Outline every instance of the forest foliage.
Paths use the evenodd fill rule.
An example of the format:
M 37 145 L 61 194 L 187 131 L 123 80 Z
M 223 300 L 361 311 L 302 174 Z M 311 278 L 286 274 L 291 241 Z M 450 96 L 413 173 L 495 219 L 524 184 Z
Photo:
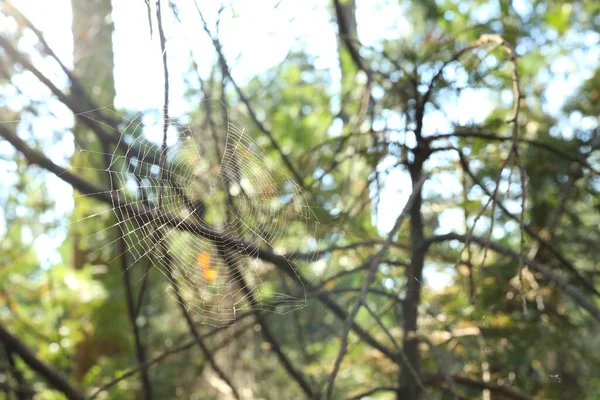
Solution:
M 600 229 L 600 2 L 445 0 L 332 1 L 315 4 L 336 45 L 336 68 L 323 68 L 316 53 L 298 37 L 283 60 L 250 78 L 242 73 L 244 57 L 260 59 L 259 53 L 233 59 L 221 37 L 228 23 L 244 16 L 241 2 L 147 1 L 132 18 L 149 23 L 147 35 L 160 75 L 148 83 L 167 95 L 158 110 L 117 108 L 119 60 L 114 48 L 113 2 L 72 0 L 73 63 L 59 58 L 17 1 L 0 3 L 0 399 L 102 399 L 359 399 L 600 399 Z M 392 33 L 361 17 L 370 8 L 398 13 Z M 276 41 L 291 2 L 273 2 L 272 11 L 282 19 L 254 22 L 273 25 Z M 182 52 L 187 72 L 182 76 L 168 71 Z M 172 86 L 185 85 L 183 99 L 174 99 L 161 74 Z M 214 297 L 217 284 L 229 288 L 232 297 Z M 210 52 L 198 54 L 193 41 L 205 41 Z M 176 131 L 176 139 L 168 145 L 161 129 Z M 184 42 L 175 40 L 176 29 L 190 31 Z M 177 112 L 176 102 L 186 104 L 186 113 Z M 199 300 L 203 290 L 214 302 Z

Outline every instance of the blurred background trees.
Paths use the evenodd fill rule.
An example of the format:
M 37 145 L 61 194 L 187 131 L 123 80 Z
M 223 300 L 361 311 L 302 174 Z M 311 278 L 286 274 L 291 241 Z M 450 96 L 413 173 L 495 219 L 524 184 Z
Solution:
M 128 5 L 74 0 L 54 6 L 30 1 L 1 2 L 0 33 L 0 398 L 221 399 L 373 398 L 424 399 L 528 399 L 600 399 L 599 302 L 600 236 L 600 171 L 598 121 L 600 98 L 600 5 L 592 1 L 437 1 L 227 2 L 161 1 Z M 228 122 L 233 122 L 264 150 L 264 163 L 273 173 L 281 203 L 301 192 L 317 224 L 307 231 L 302 211 L 275 221 L 260 215 L 248 223 L 266 239 L 236 238 L 259 246 L 239 248 L 243 259 L 251 261 L 266 288 L 307 299 L 305 308 L 283 315 L 258 308 L 239 314 L 235 325 L 207 326 L 177 286 L 151 265 L 162 264 L 167 275 L 177 251 L 152 233 L 132 246 L 125 238 L 130 233 L 108 191 L 115 186 L 113 168 L 131 172 L 135 181 L 115 183 L 152 213 L 127 218 L 161 221 L 160 197 L 178 198 L 177 185 L 161 174 L 162 121 L 164 110 L 163 54 L 169 71 L 168 109 L 173 126 L 189 124 L 200 155 L 216 168 L 227 151 Z M 243 204 L 225 192 L 209 201 L 205 187 L 184 194 L 209 203 L 200 215 L 177 215 L 197 222 L 230 220 Z M 224 260 L 230 244 L 220 236 L 168 226 L 159 231 L 189 241 L 206 240 Z M 147 162 L 159 184 L 148 185 L 135 173 L 139 160 Z M 191 158 L 177 163 L 182 170 L 198 167 Z M 133 142 L 144 148 L 136 157 L 128 157 Z M 243 179 L 243 167 L 233 166 L 237 180 Z M 290 262 L 302 280 L 290 274 Z

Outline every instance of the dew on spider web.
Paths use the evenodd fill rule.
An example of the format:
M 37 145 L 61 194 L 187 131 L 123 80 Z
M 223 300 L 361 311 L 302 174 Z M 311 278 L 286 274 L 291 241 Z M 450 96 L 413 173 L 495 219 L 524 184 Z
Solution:
M 215 133 L 201 118 L 184 125 L 171 121 L 164 167 L 161 171 L 160 139 L 145 132 L 160 132 L 163 121 L 140 114 L 130 120 L 119 133 L 119 147 L 109 154 L 82 148 L 77 151 L 80 157 L 102 157 L 110 159 L 109 168 L 91 170 L 105 177 L 111 187 L 102 194 L 110 195 L 112 206 L 109 211 L 118 222 L 93 234 L 110 238 L 109 230 L 119 228 L 123 235 L 131 268 L 150 263 L 169 280 L 167 292 L 177 300 L 176 289 L 187 307 L 204 323 L 218 326 L 235 323 L 236 313 L 257 308 L 283 313 L 302 308 L 306 302 L 306 293 L 292 260 L 287 260 L 284 272 L 256 259 L 255 249 L 266 246 L 272 251 L 283 246 L 288 252 L 302 250 L 289 245 L 314 241 L 318 221 L 299 186 L 282 167 L 272 168 L 267 165 L 265 152 L 247 132 L 230 123 Z M 104 246 L 113 249 L 114 242 Z M 72 224 L 84 223 L 80 219 Z

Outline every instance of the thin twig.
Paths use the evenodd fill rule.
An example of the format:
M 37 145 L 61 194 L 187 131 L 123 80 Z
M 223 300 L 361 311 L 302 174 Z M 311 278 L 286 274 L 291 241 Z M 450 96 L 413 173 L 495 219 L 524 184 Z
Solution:
M 388 249 L 393 241 L 395 235 L 409 211 L 428 175 L 424 174 L 421 178 L 413 187 L 413 191 L 411 195 L 388 235 L 387 238 L 379 252 L 373 258 L 363 284 L 358 298 L 352 310 L 348 315 L 345 321 L 342 334 L 342 338 L 339 351 L 331 373 L 328 379 L 326 394 L 327 400 L 332 398 L 335 379 L 345 356 L 347 351 L 348 339 L 352 324 L 359 310 L 363 306 L 370 286 L 375 279 L 381 258 Z
M 251 105 L 249 100 L 245 95 L 238 84 L 233 78 L 226 59 L 223 53 L 221 44 L 218 38 L 213 36 L 203 15 L 198 5 L 196 0 L 193 0 L 202 22 L 204 30 L 209 37 L 216 51 L 224 74 L 234 87 L 238 96 L 246 108 L 252 120 L 259 129 L 268 137 L 272 147 L 277 151 L 298 184 L 302 189 L 306 189 L 302 176 L 294 166 L 289 158 L 277 142 L 273 134 L 258 118 L 256 113 Z
M 480 44 L 494 43 L 498 46 L 502 46 L 505 50 L 513 67 L 512 79 L 513 87 L 513 117 L 508 121 L 513 124 L 511 154 L 514 155 L 514 160 L 519 170 L 521 186 L 521 211 L 519 216 L 520 236 L 520 254 L 522 258 L 525 254 L 525 220 L 526 194 L 527 193 L 525 169 L 519 153 L 519 119 L 520 107 L 522 96 L 520 88 L 520 79 L 516 52 L 512 47 L 502 36 L 486 34 L 481 36 L 478 42 Z M 523 279 L 523 264 L 519 263 L 519 278 L 524 310 L 526 309 L 525 297 Z
M 213 355 L 199 333 L 189 312 L 188 306 L 185 300 L 181 294 L 180 288 L 173 275 L 172 270 L 172 257 L 165 245 L 162 246 L 163 254 L 162 254 L 165 267 L 166 275 L 175 293 L 179 307 L 185 319 L 191 333 L 195 338 L 202 351 L 202 353 L 218 376 L 230 387 L 233 395 L 236 399 L 240 399 L 240 395 L 233 382 L 218 365 Z
M 576 154 L 569 153 L 564 150 L 553 145 L 539 140 L 523 138 L 518 138 L 519 143 L 524 143 L 534 147 L 538 147 L 570 161 L 575 162 L 585 167 L 596 175 L 600 175 L 600 171 L 590 164 L 582 157 Z M 513 136 L 502 136 L 494 134 L 481 132 L 454 132 L 452 133 L 437 134 L 429 136 L 424 139 L 431 142 L 436 140 L 449 139 L 454 137 L 475 138 L 479 138 L 492 141 L 499 141 L 501 142 L 514 140 Z
M 58 99 L 61 102 L 95 134 L 100 138 L 111 143 L 117 144 L 118 148 L 123 152 L 126 158 L 131 158 L 133 154 L 140 156 L 139 161 L 147 162 L 154 165 L 160 157 L 160 149 L 156 149 L 150 142 L 143 142 L 144 150 L 142 151 L 139 143 L 128 144 L 123 140 L 121 134 L 116 135 L 108 131 L 118 131 L 113 123 L 108 124 L 102 121 L 103 118 L 98 119 L 88 116 L 91 114 L 95 116 L 100 108 L 95 108 L 91 110 L 85 108 L 86 98 L 74 92 L 69 95 L 62 91 L 37 68 L 36 68 L 26 56 L 21 53 L 4 37 L 0 34 L 0 47 L 4 48 L 7 54 L 12 57 L 27 70 L 30 72 L 54 94 Z M 168 175 L 163 178 L 170 180 L 169 168 L 165 168 L 165 173 Z M 73 86 L 76 83 L 71 82 Z
M 479 381 L 462 375 L 451 374 L 451 379 L 457 384 L 482 389 L 487 389 L 501 396 L 519 400 L 532 400 L 532 397 L 517 388 L 500 385 L 488 382 Z M 441 374 L 424 374 L 424 382 L 428 385 L 434 385 L 438 382 L 446 380 Z
M 600 298 L 600 292 L 586 279 L 582 276 L 573 263 L 570 262 L 552 243 L 545 239 L 536 232 L 535 229 L 528 225 L 524 225 L 524 229 L 529 235 L 540 243 L 554 255 L 558 261 L 573 273 L 578 281 L 588 290 Z M 477 177 L 470 168 L 464 156 L 461 160 L 461 164 L 464 170 L 469 176 L 483 191 L 488 196 L 492 196 L 492 194 L 488 188 Z M 517 222 L 519 217 L 511 213 L 501 201 L 497 201 L 497 207 L 501 209 L 506 216 Z
M 359 400 L 373 395 L 379 392 L 398 392 L 398 388 L 394 387 L 386 386 L 382 386 L 384 387 L 376 387 L 351 397 L 349 400 Z
M 163 135 L 161 148 L 159 165 L 160 171 L 160 180 L 163 181 L 165 174 L 165 169 L 167 153 L 167 134 L 169 126 L 169 76 L 167 59 L 166 42 L 162 22 L 161 9 L 160 0 L 156 0 L 156 6 L 157 22 L 158 26 L 162 56 L 164 79 L 164 94 Z M 162 204 L 162 199 L 163 185 L 159 184 L 157 198 L 158 196 L 158 210 L 160 211 Z
M 593 301 L 583 294 L 577 287 L 573 285 L 563 276 L 555 272 L 551 267 L 531 259 L 500 244 L 495 242 L 487 243 L 486 239 L 473 235 L 468 236 L 455 233 L 436 236 L 427 239 L 423 246 L 426 248 L 434 243 L 455 240 L 464 243 L 468 240 L 481 246 L 489 245 L 489 248 L 501 254 L 503 254 L 517 260 L 521 260 L 526 265 L 532 269 L 541 273 L 544 277 L 558 286 L 570 297 L 591 315 L 595 319 L 600 323 L 600 309 L 595 305 Z
M 123 225 L 119 225 L 118 230 L 118 241 L 120 256 L 120 262 L 124 288 L 126 296 L 127 309 L 134 338 L 135 347 L 139 365 L 142 366 L 146 363 L 146 352 L 142 342 L 139 328 L 137 322 L 136 310 L 129 268 L 127 261 L 127 252 L 125 239 L 121 227 Z M 152 393 L 152 387 L 147 368 L 141 368 L 141 381 L 144 392 L 145 398 L 151 400 L 153 396 Z
M 288 373 L 298 384 L 309 399 L 316 399 L 317 395 L 313 390 L 311 386 L 302 373 L 298 370 L 285 354 L 282 349 L 275 336 L 271 331 L 264 317 L 259 313 L 257 313 L 257 321 L 261 328 L 261 333 L 270 345 L 270 349 L 275 353 L 283 367 Z M 236 257 L 231 256 L 233 249 L 242 249 L 231 239 L 217 243 L 217 252 L 226 265 L 229 272 L 235 278 L 244 294 L 244 297 L 247 301 L 252 309 L 258 310 L 260 307 L 253 293 L 249 288 L 245 281 Z
M 148 23 L 149 27 L 150 39 L 152 39 L 153 33 L 152 21 L 151 14 L 151 7 L 150 0 L 144 0 L 147 8 L 147 15 Z
M 36 36 L 41 44 L 42 51 L 52 58 L 58 64 L 69 80 L 73 92 L 72 95 L 77 95 L 84 108 L 92 112 L 96 117 L 114 127 L 118 126 L 118 121 L 113 120 L 100 112 L 100 108 L 96 105 L 88 94 L 80 80 L 62 61 L 50 46 L 39 29 L 17 8 L 10 2 L 6 2 L 5 4 L 8 11 L 13 14 L 16 18 L 24 23 Z
M 176 347 L 165 351 L 144 364 L 131 369 L 125 372 L 118 377 L 98 388 L 87 400 L 92 400 L 98 396 L 101 393 L 109 389 L 118 383 L 140 372 L 141 370 L 150 368 L 150 367 L 159 363 L 166 358 L 173 355 L 189 349 L 198 344 L 197 338 Z M 218 333 L 231 327 L 231 326 L 217 327 L 207 333 L 202 335 L 200 339 L 204 340 L 210 338 Z M 243 333 L 254 325 L 253 323 L 237 331 L 234 335 L 236 336 Z M 212 353 L 221 348 L 229 344 L 228 342 L 223 342 L 212 349 Z M 238 321 L 251 315 L 254 313 L 246 313 L 238 317 Z
M 127 252 L 127 244 L 125 238 L 126 233 L 123 223 L 122 214 L 116 213 L 117 218 L 116 231 L 116 242 L 119 261 L 125 294 L 126 305 L 135 345 L 135 352 L 139 366 L 146 362 L 146 350 L 142 342 L 140 331 L 137 322 L 136 306 L 132 286 L 130 270 L 130 265 L 128 265 Z M 111 159 L 109 145 L 107 142 L 101 142 L 104 153 L 104 166 L 107 173 L 107 180 L 106 185 L 110 183 L 111 189 L 119 191 L 119 182 L 114 182 L 110 171 Z M 151 381 L 150 380 L 147 369 L 142 369 L 140 379 L 145 398 L 149 400 L 153 398 Z
M 510 161 L 512 154 L 511 152 L 503 162 L 499 169 L 498 174 L 494 182 L 495 184 L 493 192 L 489 195 L 489 199 L 476 216 L 470 229 L 466 231 L 467 239 L 474 232 L 478 222 L 485 212 L 490 204 L 492 204 L 492 208 L 490 214 L 491 223 L 490 224 L 490 228 L 488 229 L 487 242 L 491 241 L 491 238 L 494 226 L 494 215 L 496 207 L 499 202 L 497 198 L 500 186 L 503 171 Z M 483 250 L 483 256 L 480 264 L 480 268 L 484 266 L 487 259 L 488 252 L 488 248 L 486 245 Z M 469 248 L 469 244 L 468 240 L 464 245 L 459 257 L 455 263 L 454 267 L 458 266 L 462 259 L 462 254 L 464 250 Z M 464 153 L 460 150 L 458 150 L 461 165 L 466 163 Z M 477 293 L 477 289 L 473 287 L 471 288 L 472 294 L 470 299 L 472 302 Z M 473 271 L 471 267 L 471 275 Z
M 452 393 L 456 400 L 458 397 L 457 390 L 455 386 L 454 382 L 450 373 L 442 362 L 441 357 L 438 350 L 432 342 L 426 337 L 420 334 L 418 337 L 420 341 L 424 342 L 430 349 L 437 366 L 438 370 L 444 378 L 448 386 L 448 390 Z

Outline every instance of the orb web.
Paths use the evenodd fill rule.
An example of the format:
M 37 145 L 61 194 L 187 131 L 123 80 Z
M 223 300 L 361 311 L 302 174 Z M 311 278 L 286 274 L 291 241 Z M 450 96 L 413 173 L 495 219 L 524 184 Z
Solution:
M 258 248 L 266 248 L 281 254 L 315 249 L 318 221 L 300 187 L 281 165 L 274 162 L 248 133 L 224 118 L 221 127 L 208 124 L 205 116 L 170 121 L 166 153 L 161 153 L 162 119 L 141 114 L 131 120 L 119 134 L 120 145 L 110 154 L 102 154 L 109 161 L 107 168 L 95 170 L 107 177 L 115 224 L 94 234 L 98 235 L 118 225 L 126 246 L 130 267 L 147 263 L 161 272 L 168 279 L 167 293 L 184 304 L 201 322 L 218 326 L 234 323 L 238 312 L 259 309 L 283 314 L 301 308 L 306 305 L 306 291 L 291 259 L 283 257 L 276 267 L 257 258 Z M 82 157 L 95 152 L 80 148 L 76 152 Z M 228 114 L 221 102 L 217 101 L 218 105 Z

